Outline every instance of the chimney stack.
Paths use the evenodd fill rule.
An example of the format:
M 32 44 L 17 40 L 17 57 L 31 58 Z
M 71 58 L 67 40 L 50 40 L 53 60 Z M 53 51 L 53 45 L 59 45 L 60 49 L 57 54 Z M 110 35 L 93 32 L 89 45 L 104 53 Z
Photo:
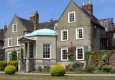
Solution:
M 34 24 L 34 30 L 37 30 L 39 25 L 39 16 L 38 11 L 35 11 L 31 17 L 30 15 L 30 22 L 31 20 Z
M 7 30 L 7 25 L 5 23 L 4 28 L 4 34 Z
M 93 6 L 90 0 L 88 3 L 83 2 L 82 8 L 90 14 L 93 15 Z

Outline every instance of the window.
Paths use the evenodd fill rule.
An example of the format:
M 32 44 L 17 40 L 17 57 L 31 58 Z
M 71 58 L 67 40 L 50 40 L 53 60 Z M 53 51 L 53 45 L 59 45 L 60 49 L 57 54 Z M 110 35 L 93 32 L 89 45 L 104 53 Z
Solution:
M 84 60 L 84 48 L 82 46 L 81 48 L 77 48 L 76 51 L 76 60 Z
M 62 48 L 61 51 L 61 60 L 64 61 L 68 60 L 68 48 Z
M 34 57 L 33 50 L 33 43 L 29 43 L 29 58 L 33 58 Z
M 83 39 L 83 28 L 77 28 L 76 31 L 76 39 Z
M 17 32 L 17 22 L 16 24 L 12 24 L 12 32 Z
M 75 11 L 71 11 L 73 12 L 69 12 L 68 15 L 68 23 L 76 22 L 75 21 Z
M 46 59 L 50 59 L 50 44 L 43 44 L 43 58 Z
M 13 53 L 9 52 L 7 54 L 7 61 L 13 60 L 12 59 L 12 54 Z
M 68 40 L 68 30 L 62 30 L 61 33 L 61 41 L 65 41 Z
M 12 47 L 12 38 L 8 38 L 8 47 Z
M 20 44 L 18 40 L 19 40 L 20 37 L 17 37 L 17 46 L 19 46 L 19 44 Z

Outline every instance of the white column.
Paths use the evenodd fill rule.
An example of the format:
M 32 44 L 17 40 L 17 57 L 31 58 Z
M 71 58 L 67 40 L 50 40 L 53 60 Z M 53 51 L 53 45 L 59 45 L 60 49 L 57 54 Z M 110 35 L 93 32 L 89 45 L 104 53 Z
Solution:
M 29 72 L 29 41 L 27 44 L 27 48 L 26 61 L 26 72 Z

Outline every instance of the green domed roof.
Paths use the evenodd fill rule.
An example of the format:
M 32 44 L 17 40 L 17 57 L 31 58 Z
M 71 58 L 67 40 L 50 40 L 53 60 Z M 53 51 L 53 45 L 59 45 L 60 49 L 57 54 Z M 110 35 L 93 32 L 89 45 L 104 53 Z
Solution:
M 40 36 L 38 35 L 43 36 L 56 36 L 57 34 L 57 32 L 53 30 L 49 29 L 38 29 L 40 30 L 36 30 L 31 33 L 27 34 L 24 35 L 28 37 L 35 36 Z

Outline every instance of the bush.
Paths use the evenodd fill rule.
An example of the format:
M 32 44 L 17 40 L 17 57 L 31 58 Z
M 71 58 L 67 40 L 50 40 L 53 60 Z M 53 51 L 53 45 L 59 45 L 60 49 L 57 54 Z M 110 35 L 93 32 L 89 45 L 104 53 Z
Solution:
M 106 72 L 111 72 L 112 69 L 110 69 L 112 68 L 106 65 L 102 67 L 101 70 L 101 71 Z
M 7 64 L 8 65 L 12 65 L 16 67 L 17 69 L 18 67 L 18 61 L 16 60 L 12 61 L 8 61 Z
M 0 70 L 3 71 L 4 71 L 4 69 L 7 65 L 7 61 L 0 61 Z
M 92 66 L 86 66 L 85 68 L 85 72 L 89 72 L 90 73 L 94 71 L 94 67 Z
M 16 70 L 16 67 L 12 65 L 7 65 L 9 66 L 6 66 L 4 70 L 5 74 L 6 74 L 10 75 L 15 74 Z
M 65 76 L 63 75 L 67 72 L 66 71 L 65 67 L 59 64 L 52 66 L 50 70 L 50 72 L 52 76 Z

